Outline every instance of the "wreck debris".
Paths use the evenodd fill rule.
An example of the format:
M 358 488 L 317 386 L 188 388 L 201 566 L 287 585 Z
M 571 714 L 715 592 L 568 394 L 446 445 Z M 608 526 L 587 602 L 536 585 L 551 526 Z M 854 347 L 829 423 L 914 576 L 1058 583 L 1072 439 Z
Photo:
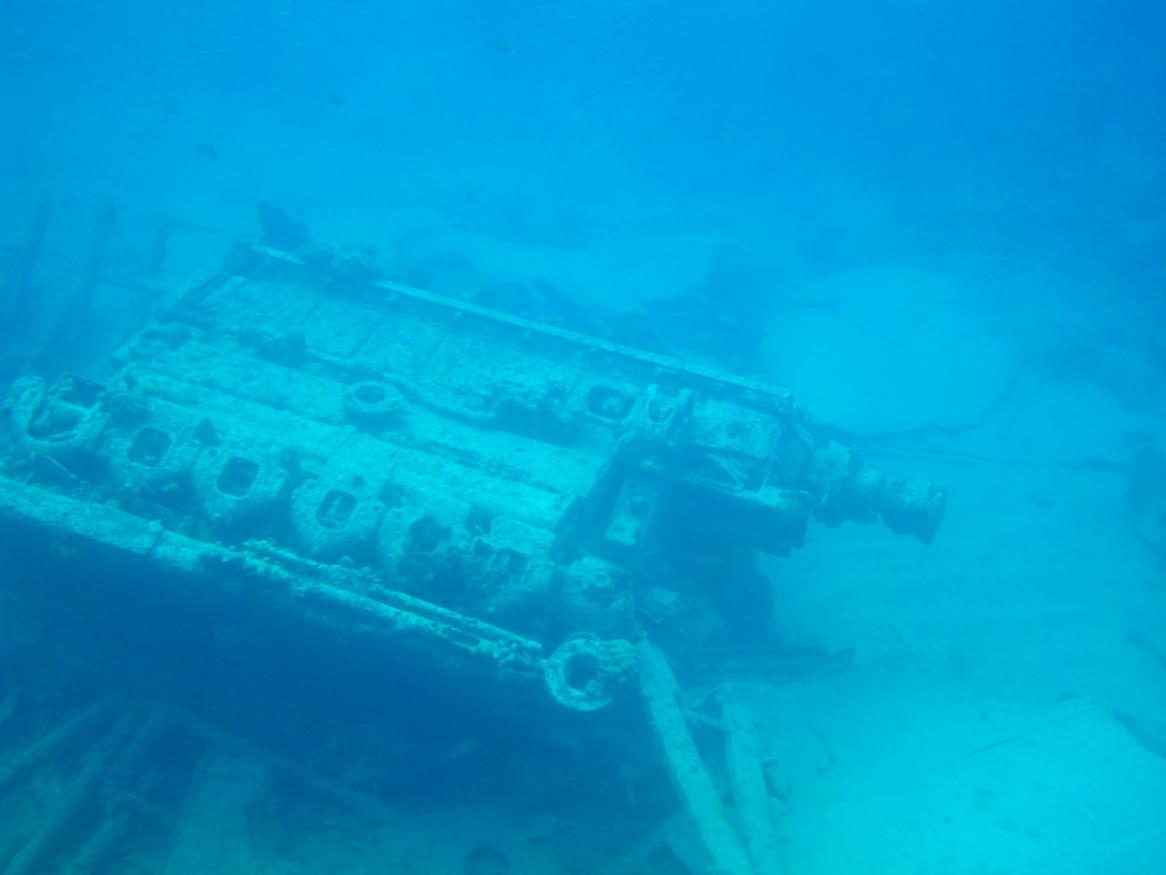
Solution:
M 227 273 L 188 294 L 168 321 L 144 329 L 118 355 L 122 368 L 103 384 L 66 376 L 53 385 L 30 377 L 15 384 L 7 404 L 10 457 L 37 487 L 33 458 L 48 458 L 85 483 L 80 492 L 205 544 L 212 555 L 221 544 L 261 539 L 314 562 L 366 569 L 382 589 L 404 592 L 538 639 L 552 631 L 586 632 L 571 615 L 554 615 L 553 591 L 569 592 L 579 559 L 608 566 L 613 582 L 656 551 L 692 555 L 694 570 L 711 558 L 751 548 L 781 554 L 800 546 L 811 517 L 830 525 L 881 518 L 895 531 L 932 539 L 946 498 L 940 487 L 871 472 L 849 449 L 815 440 L 788 392 L 387 283 L 320 284 L 288 254 L 252 249 L 229 263 L 250 265 L 248 274 Z M 700 580 L 718 604 L 765 596 L 752 580 Z M 625 581 L 607 593 L 614 602 L 634 595 Z M 629 639 L 637 634 L 631 623 L 603 633 Z M 294 339 L 299 353 L 289 359 L 283 339 Z M 249 324 L 263 312 L 263 337 Z
M 171 706 L 152 701 L 111 696 L 83 706 L 67 717 L 50 745 L 35 744 L 15 753 L 0 747 L 0 762 L 20 762 L 20 780 L 0 787 L 0 799 L 6 804 L 22 797 L 34 803 L 35 816 L 10 823 L 0 841 L 0 865 L 5 872 L 114 871 L 148 859 L 150 871 L 192 871 L 180 857 L 192 801 L 199 798 L 221 797 L 239 784 L 239 774 L 215 773 L 214 763 L 243 763 L 255 778 L 255 795 L 269 802 L 285 783 L 309 796 L 328 800 L 374 830 L 401 821 L 402 815 L 369 796 L 339 784 L 296 763 L 289 762 Z M 224 836 L 212 836 L 190 834 L 190 847 L 223 845 Z M 246 816 L 236 809 L 224 826 L 233 830 Z
M 94 230 L 90 244 L 90 249 L 80 281 L 73 295 L 73 300 L 59 330 L 59 335 L 66 345 L 81 343 L 85 339 L 84 335 L 91 330 L 91 319 L 96 291 L 101 282 L 101 271 L 116 222 L 116 209 L 112 199 L 108 199 L 96 210 Z
M 108 721 L 115 709 L 115 702 L 111 699 L 103 699 L 78 712 L 43 737 L 26 747 L 17 755 L 0 765 L 0 795 L 4 794 L 47 761 L 51 760 L 65 750 L 78 744 L 79 740 L 86 738 Z
M 708 875 L 749 875 L 755 871 L 702 760 L 690 733 L 684 713 L 678 701 L 679 689 L 664 655 L 648 642 L 639 647 L 641 666 L 641 686 L 649 720 L 687 822 L 705 856 L 704 865 Z
M 779 851 L 773 814 L 773 802 L 767 789 L 765 774 L 766 758 L 757 726 L 749 709 L 732 685 L 724 684 L 718 690 L 723 722 L 726 728 L 725 749 L 726 769 L 733 798 L 735 819 L 745 848 L 757 875 L 780 875 Z
M 526 728 L 553 743 L 588 733 L 633 751 L 647 728 L 710 873 L 772 875 L 778 858 L 757 733 L 744 704 L 721 682 L 720 718 L 685 710 L 674 673 L 748 624 L 770 645 L 770 587 L 752 565 L 752 550 L 783 555 L 801 546 L 810 523 L 883 522 L 895 532 L 933 539 L 947 494 L 936 485 L 871 471 L 854 451 L 818 438 L 789 391 L 763 381 L 732 376 L 380 280 L 355 261 L 243 245 L 208 279 L 116 352 L 114 372 L 104 379 L 24 377 L 12 384 L 0 423 L 0 544 L 20 543 L 20 555 L 39 562 L 86 560 L 87 587 L 136 596 L 257 610 L 303 638 L 337 640 L 374 676 L 388 665 L 482 711 L 535 715 Z M 726 809 L 688 726 L 690 721 L 721 734 L 733 805 Z M 20 852 L 28 872 L 56 840 L 48 827 Z M 107 855 L 121 828 L 114 821 L 93 839 L 92 859 Z M 31 765 L 0 774 L 0 793 L 41 761 Z
M 29 300 L 33 274 L 40 259 L 49 222 L 53 212 L 53 203 L 46 199 L 37 209 L 27 241 L 20 250 L 13 269 L 0 290 L 0 323 L 10 330 L 15 325 L 19 331 L 29 316 Z
M 102 786 L 107 779 L 111 765 L 133 737 L 140 715 L 131 710 L 123 713 L 109 730 L 87 752 L 83 766 L 74 777 L 64 796 L 41 818 L 39 827 L 35 833 L 9 862 L 5 870 L 10 875 L 22 875 L 46 871 L 47 858 L 76 826 L 76 822 L 99 796 Z

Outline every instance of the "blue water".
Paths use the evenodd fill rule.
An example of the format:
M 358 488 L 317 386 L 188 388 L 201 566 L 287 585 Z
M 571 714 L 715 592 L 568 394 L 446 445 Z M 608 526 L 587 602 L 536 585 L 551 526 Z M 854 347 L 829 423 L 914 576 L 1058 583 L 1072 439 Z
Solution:
M 352 251 L 389 281 L 732 375 L 786 384 L 813 417 L 815 435 L 861 449 L 872 466 L 949 486 L 946 519 L 930 546 L 871 525 L 812 526 L 804 548 L 784 557 L 727 550 L 692 572 L 681 543 L 675 556 L 637 556 L 636 612 L 686 573 L 703 581 L 705 625 L 680 611 L 659 631 L 697 710 L 710 708 L 716 680 L 730 683 L 757 723 L 775 838 L 770 864 L 790 873 L 1164 872 L 1166 788 L 1166 188 L 1166 15 L 1155 4 L 1131 2 L 590 2 L 80 2 L 1 0 L 0 22 L 0 379 L 111 376 L 111 354 L 218 267 L 240 238 L 291 251 Z M 259 595 L 228 604 L 177 595 L 138 565 L 28 535 L 6 511 L 0 555 L 0 872 L 164 872 L 698 873 L 706 870 L 640 714 L 603 727 L 548 728 L 528 713 L 493 715 L 358 643 L 299 628 Z M 154 513 L 79 483 L 71 463 L 20 456 L 9 395 L 0 436 L 0 476 L 104 506 Z M 739 819 L 716 728 L 692 730 L 718 790 Z M 760 647 L 768 658 L 710 681 L 699 655 Z M 741 604 L 713 588 L 718 574 L 745 580 Z M 204 523 L 178 512 L 163 525 L 202 538 Z M 553 648 L 570 619 L 529 632 Z M 557 424 L 524 423 L 541 441 Z M 451 588 L 412 593 L 443 602 Z M 274 520 L 254 537 L 281 539 Z

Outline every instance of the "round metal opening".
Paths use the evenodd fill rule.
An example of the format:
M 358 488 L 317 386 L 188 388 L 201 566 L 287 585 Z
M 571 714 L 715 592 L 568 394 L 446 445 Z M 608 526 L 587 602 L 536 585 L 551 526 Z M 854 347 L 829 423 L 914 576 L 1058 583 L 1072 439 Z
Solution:
M 584 691 L 598 677 L 600 669 L 599 661 L 594 654 L 586 653 L 578 653 L 569 658 L 564 667 L 564 678 L 569 686 L 575 690 Z
M 365 383 L 357 386 L 354 390 L 353 394 L 356 400 L 362 404 L 367 405 L 376 405 L 381 403 L 385 399 L 386 395 L 385 389 L 377 384 Z

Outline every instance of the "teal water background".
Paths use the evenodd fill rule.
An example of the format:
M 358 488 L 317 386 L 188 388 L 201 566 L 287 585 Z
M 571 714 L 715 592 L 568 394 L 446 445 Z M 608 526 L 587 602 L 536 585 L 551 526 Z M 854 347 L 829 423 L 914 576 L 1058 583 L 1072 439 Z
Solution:
M 1166 841 L 1159 814 L 1166 800 L 1166 604 L 1161 549 L 1126 501 L 1136 457 L 1166 443 L 1166 58 L 1166 12 L 1151 2 L 772 2 L 229 2 L 0 0 L 0 252 L 15 258 L 46 199 L 53 211 L 34 292 L 0 328 L 0 373 L 103 372 L 107 352 L 140 325 L 142 287 L 164 298 L 214 269 L 233 239 L 259 233 L 256 204 L 276 204 L 323 244 L 368 246 L 391 277 L 453 296 L 495 287 L 544 288 L 537 316 L 591 332 L 619 324 L 619 336 L 683 358 L 788 384 L 829 433 L 953 486 L 947 521 L 931 548 L 857 527 L 818 532 L 790 559 L 768 559 L 783 641 L 856 653 L 850 671 L 756 694 L 759 720 L 782 761 L 780 836 L 788 872 L 1164 872 Z M 101 270 L 107 279 L 84 345 L 53 346 L 51 327 L 87 265 L 97 215 L 115 215 Z M 193 670 L 177 684 L 201 691 L 216 679 Z M 490 781 L 521 752 L 500 744 Z M 433 780 L 452 794 L 462 778 L 453 766 Z M 237 704 L 228 698 L 208 708 L 217 718 Z

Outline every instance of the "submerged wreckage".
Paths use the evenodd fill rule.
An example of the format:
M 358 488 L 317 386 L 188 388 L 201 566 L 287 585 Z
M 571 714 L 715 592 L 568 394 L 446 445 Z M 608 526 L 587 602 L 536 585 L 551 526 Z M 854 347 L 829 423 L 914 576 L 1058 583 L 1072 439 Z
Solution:
M 743 704 L 724 691 L 692 709 L 682 694 L 692 649 L 727 641 L 770 642 L 770 586 L 753 568 L 753 551 L 783 554 L 801 545 L 809 522 L 882 521 L 895 532 L 930 541 L 941 518 L 945 492 L 932 484 L 879 474 L 838 443 L 818 441 L 787 390 L 672 360 L 377 279 L 340 257 L 303 257 L 245 244 L 232 252 L 221 271 L 122 347 L 106 379 L 20 377 L 4 405 L 0 532 L 12 560 L 34 576 L 84 573 L 88 591 L 109 587 L 119 600 L 166 597 L 169 609 L 229 604 L 231 616 L 296 648 L 300 641 L 349 653 L 370 686 L 421 683 L 484 719 L 499 719 L 556 743 L 596 738 L 669 774 L 690 846 L 675 853 L 691 871 L 730 874 L 777 871 L 771 813 L 755 728 Z M 694 738 L 693 722 L 716 727 L 721 747 L 714 776 Z M 489 850 L 478 849 L 458 871 L 506 871 Z

